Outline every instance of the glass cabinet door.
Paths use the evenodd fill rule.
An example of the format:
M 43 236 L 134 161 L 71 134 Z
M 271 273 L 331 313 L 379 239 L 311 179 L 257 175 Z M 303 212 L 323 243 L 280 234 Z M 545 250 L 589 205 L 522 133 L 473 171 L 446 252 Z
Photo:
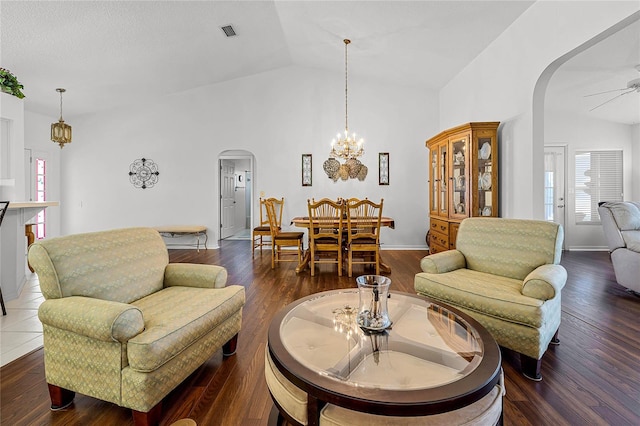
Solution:
M 477 209 L 474 215 L 483 216 L 496 216 L 497 212 L 493 210 L 496 207 L 493 202 L 494 198 L 494 186 L 497 181 L 497 168 L 493 167 L 494 157 L 493 153 L 494 149 L 492 137 L 484 137 L 478 134 L 477 143 L 478 154 L 477 165 L 477 169 L 473 172 L 478 179 L 476 203 L 474 208 Z
M 469 136 L 455 138 L 450 140 L 451 160 L 451 173 L 449 177 L 452 197 L 451 212 L 451 217 L 462 218 L 469 216 L 469 207 L 468 184 L 467 180 L 468 176 L 469 158 L 468 159 L 469 149 Z
M 439 201 L 439 197 L 438 158 L 438 149 L 434 147 L 429 152 L 431 165 L 430 166 L 430 171 L 431 173 L 429 177 L 430 197 L 430 214 L 438 214 Z
M 448 186 L 448 174 L 447 169 L 448 165 L 447 158 L 448 147 L 446 143 L 444 143 L 439 146 L 439 162 L 438 167 L 439 171 L 438 175 L 439 184 L 438 188 L 439 194 L 438 198 L 439 200 L 439 215 L 444 216 L 448 216 L 448 194 L 447 190 Z

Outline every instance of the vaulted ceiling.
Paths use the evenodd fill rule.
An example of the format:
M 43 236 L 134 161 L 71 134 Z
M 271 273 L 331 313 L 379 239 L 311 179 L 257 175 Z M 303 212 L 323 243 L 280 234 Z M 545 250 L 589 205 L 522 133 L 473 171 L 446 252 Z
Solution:
M 547 88 L 546 105 L 551 109 L 624 124 L 640 124 L 640 92 L 628 90 L 627 86 L 630 81 L 640 79 L 640 21 L 631 24 L 570 59 L 557 70 L 552 77 Z
M 349 50 L 349 74 L 438 91 L 535 2 L 531 1 L 44 1 L 1 1 L 0 6 L 0 66 L 10 69 L 25 86 L 25 109 L 58 118 L 59 97 L 54 88 L 65 87 L 64 114 L 67 118 L 155 98 L 182 91 L 289 66 L 319 68 L 341 73 L 344 69 L 344 37 L 352 40 Z M 232 24 L 238 36 L 227 38 L 220 28 Z M 578 69 L 565 68 L 567 72 L 581 72 L 592 65 L 577 65 Z M 572 95 L 559 90 L 558 102 Z M 627 83 L 626 72 L 615 84 Z M 588 93 L 591 89 L 583 85 L 578 91 Z M 596 81 L 608 87 L 601 77 Z M 575 81 L 567 75 L 568 84 Z M 618 45 L 614 50 L 627 49 Z

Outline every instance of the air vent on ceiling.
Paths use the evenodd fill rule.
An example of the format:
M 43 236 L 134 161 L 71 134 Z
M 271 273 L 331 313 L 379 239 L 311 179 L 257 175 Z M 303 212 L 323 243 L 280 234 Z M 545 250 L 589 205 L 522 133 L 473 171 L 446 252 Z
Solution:
M 235 35 L 237 35 L 234 29 L 231 25 L 227 25 L 222 27 L 221 28 L 227 37 L 237 36 Z

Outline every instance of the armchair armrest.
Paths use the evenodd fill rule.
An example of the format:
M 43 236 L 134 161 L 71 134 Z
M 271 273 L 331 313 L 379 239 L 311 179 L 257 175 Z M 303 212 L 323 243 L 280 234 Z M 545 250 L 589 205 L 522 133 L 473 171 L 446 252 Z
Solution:
M 522 291 L 523 295 L 545 301 L 554 298 L 556 294 L 560 292 L 567 280 L 567 272 L 563 266 L 554 264 L 547 264 L 540 266 L 527 275 L 523 282 Z
M 46 300 L 39 306 L 38 317 L 43 324 L 72 332 L 103 341 L 114 341 L 125 342 L 140 333 L 144 330 L 144 321 L 142 313 L 138 308 L 132 305 L 118 302 L 79 296 L 72 296 L 63 298 Z
M 438 253 L 424 257 L 421 261 L 420 264 L 422 271 L 435 274 L 448 272 L 466 267 L 466 260 L 463 254 L 459 251 L 454 249 Z
M 224 288 L 227 280 L 227 270 L 223 267 L 215 265 L 192 264 L 186 263 L 169 263 L 165 270 L 164 283 L 164 287 L 179 286 L 203 288 Z

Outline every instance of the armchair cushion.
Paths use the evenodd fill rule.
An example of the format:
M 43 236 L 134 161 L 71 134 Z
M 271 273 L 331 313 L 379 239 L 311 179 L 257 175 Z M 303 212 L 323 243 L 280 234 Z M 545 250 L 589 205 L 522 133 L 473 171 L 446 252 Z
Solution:
M 181 286 L 205 288 L 224 288 L 228 277 L 227 270 L 223 267 L 215 265 L 192 264 L 180 263 L 172 263 L 167 265 L 165 270 L 164 283 L 164 287 Z
M 528 275 L 523 282 L 522 291 L 523 295 L 545 301 L 554 298 L 557 293 L 558 295 L 566 283 L 567 277 L 567 273 L 565 269 L 558 265 L 548 265 L 540 266 Z
M 627 249 L 635 252 L 640 253 L 640 231 L 637 231 L 621 231 L 621 234 L 624 241 Z
M 67 297 L 68 298 L 46 300 L 39 306 L 38 317 L 43 324 L 84 336 L 104 341 L 112 341 L 125 342 L 143 331 L 145 326 L 142 311 L 138 308 L 129 304 L 77 296 Z
M 558 264 L 562 253 L 563 228 L 543 221 L 495 218 L 471 218 L 462 222 L 457 236 L 456 247 L 464 256 L 466 260 L 467 268 L 477 271 L 523 280 L 531 272 L 539 266 L 546 264 Z
M 217 327 L 244 306 L 244 290 L 243 286 L 233 285 L 214 291 L 208 289 L 184 287 L 169 287 L 132 303 L 142 311 L 145 321 L 145 331 L 130 339 L 127 344 L 127 354 L 130 367 L 136 371 L 145 372 L 154 371 L 170 360 L 178 355 L 193 343 Z
M 616 223 L 621 231 L 640 230 L 640 209 L 635 204 L 627 202 L 619 202 L 615 203 L 606 203 L 606 207 L 610 209 Z
M 163 288 L 165 268 L 168 263 L 168 253 L 162 238 L 157 231 L 145 228 L 132 228 L 109 231 L 74 235 L 42 241 L 31 246 L 29 253 L 29 262 L 37 272 L 43 296 L 47 299 L 75 296 L 82 296 L 128 303 L 139 299 Z M 118 274 L 113 273 L 117 268 Z
M 420 264 L 422 271 L 430 273 L 441 273 L 448 272 L 466 267 L 465 257 L 457 250 L 449 250 L 425 257 L 422 259 Z
M 543 301 L 523 295 L 521 291 L 522 287 L 522 281 L 467 269 L 460 269 L 455 271 L 434 275 L 426 273 L 417 273 L 415 279 L 415 287 L 417 292 L 447 303 L 498 318 L 503 318 L 512 322 L 537 327 L 541 327 L 544 305 Z

